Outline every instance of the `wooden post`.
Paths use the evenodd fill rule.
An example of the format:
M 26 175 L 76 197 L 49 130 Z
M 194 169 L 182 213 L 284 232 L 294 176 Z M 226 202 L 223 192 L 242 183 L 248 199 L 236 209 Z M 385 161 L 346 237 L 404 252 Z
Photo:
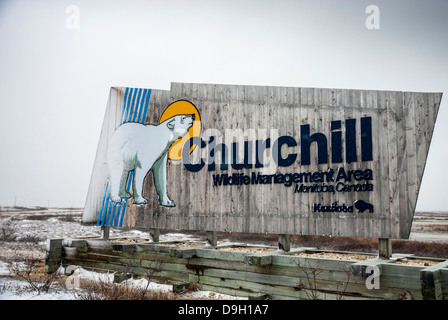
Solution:
M 213 246 L 217 246 L 217 232 L 215 231 L 206 231 L 206 240 L 209 245 Z
M 279 234 L 278 237 L 278 249 L 287 252 L 291 251 L 290 250 L 290 235 L 288 234 Z
M 101 229 L 101 239 L 105 240 L 109 240 L 110 231 L 110 227 L 108 226 L 102 226 Z
M 45 262 L 46 266 L 46 272 L 48 273 L 52 273 L 57 271 L 63 259 L 63 245 L 62 247 L 63 238 L 57 238 L 55 239 L 48 239 L 47 242 Z
M 423 300 L 443 300 L 443 294 L 441 268 L 448 268 L 448 260 L 438 264 L 422 269 L 420 272 L 421 289 Z
M 160 236 L 159 229 L 157 228 L 150 228 L 150 240 L 154 242 L 159 242 L 159 234 Z
M 379 258 L 386 259 L 390 259 L 392 255 L 392 242 L 390 238 L 378 238 L 378 246 Z

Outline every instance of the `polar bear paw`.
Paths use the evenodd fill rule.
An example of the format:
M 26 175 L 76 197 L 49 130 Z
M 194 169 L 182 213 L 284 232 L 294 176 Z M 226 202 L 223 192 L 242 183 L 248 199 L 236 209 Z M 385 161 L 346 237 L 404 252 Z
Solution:
M 120 203 L 122 200 L 122 198 L 118 195 L 112 195 L 111 193 L 110 198 L 111 200 L 116 203 Z
M 122 199 L 127 198 L 127 199 L 131 197 L 131 194 L 128 192 L 122 192 L 120 193 L 119 194 L 119 195 Z
M 169 199 L 165 199 L 165 200 L 160 201 L 160 204 L 163 206 L 172 207 L 176 206 L 175 205 L 174 201 L 173 201 Z
M 142 197 L 134 197 L 134 204 L 140 205 L 138 204 L 144 204 L 148 203 L 147 199 L 146 199 Z

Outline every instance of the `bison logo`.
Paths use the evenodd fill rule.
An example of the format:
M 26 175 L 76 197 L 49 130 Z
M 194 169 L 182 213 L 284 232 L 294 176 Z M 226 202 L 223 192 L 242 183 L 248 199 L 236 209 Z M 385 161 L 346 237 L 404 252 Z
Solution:
M 373 205 L 362 200 L 357 200 L 353 202 L 356 209 L 358 209 L 358 213 L 362 213 L 366 210 L 369 210 L 370 213 L 373 213 L 374 209 L 374 207 Z

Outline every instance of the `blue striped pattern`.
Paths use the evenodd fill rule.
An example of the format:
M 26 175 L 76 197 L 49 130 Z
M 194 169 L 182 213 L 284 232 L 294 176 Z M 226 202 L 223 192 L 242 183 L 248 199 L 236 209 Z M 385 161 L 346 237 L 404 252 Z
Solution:
M 131 88 L 126 88 L 121 112 L 120 125 L 129 122 L 133 122 L 144 123 L 148 109 L 151 89 Z M 121 203 L 115 203 L 110 200 L 109 177 L 107 177 L 102 198 L 100 210 L 98 215 L 97 226 L 117 226 L 121 227 L 122 225 L 128 199 L 124 199 Z M 130 191 L 132 184 L 133 172 L 132 170 L 129 174 L 126 190 L 128 192 Z

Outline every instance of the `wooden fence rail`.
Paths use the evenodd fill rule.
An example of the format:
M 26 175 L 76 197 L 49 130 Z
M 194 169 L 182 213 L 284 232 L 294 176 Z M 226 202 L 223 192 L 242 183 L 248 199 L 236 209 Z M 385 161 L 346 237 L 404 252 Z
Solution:
M 95 238 L 71 239 L 58 238 L 48 240 L 46 264 L 49 272 L 54 272 L 61 266 L 66 267 L 73 265 L 100 272 L 115 272 L 117 281 L 125 280 L 128 274 L 149 278 L 154 282 L 173 284 L 173 290 L 184 287 L 193 282 L 199 290 L 208 290 L 252 299 L 387 299 L 448 300 L 448 260 L 432 258 L 415 257 L 411 255 L 395 254 L 389 259 L 383 259 L 373 255 L 358 253 L 323 251 L 312 248 L 292 248 L 288 253 L 275 247 L 250 245 L 241 243 L 231 243 L 212 246 L 208 243 L 183 241 L 159 242 L 155 243 L 148 240 L 125 238 L 111 238 L 107 240 Z M 425 261 L 427 265 L 409 265 L 402 262 Z M 377 281 L 379 287 L 369 289 L 368 283 Z

